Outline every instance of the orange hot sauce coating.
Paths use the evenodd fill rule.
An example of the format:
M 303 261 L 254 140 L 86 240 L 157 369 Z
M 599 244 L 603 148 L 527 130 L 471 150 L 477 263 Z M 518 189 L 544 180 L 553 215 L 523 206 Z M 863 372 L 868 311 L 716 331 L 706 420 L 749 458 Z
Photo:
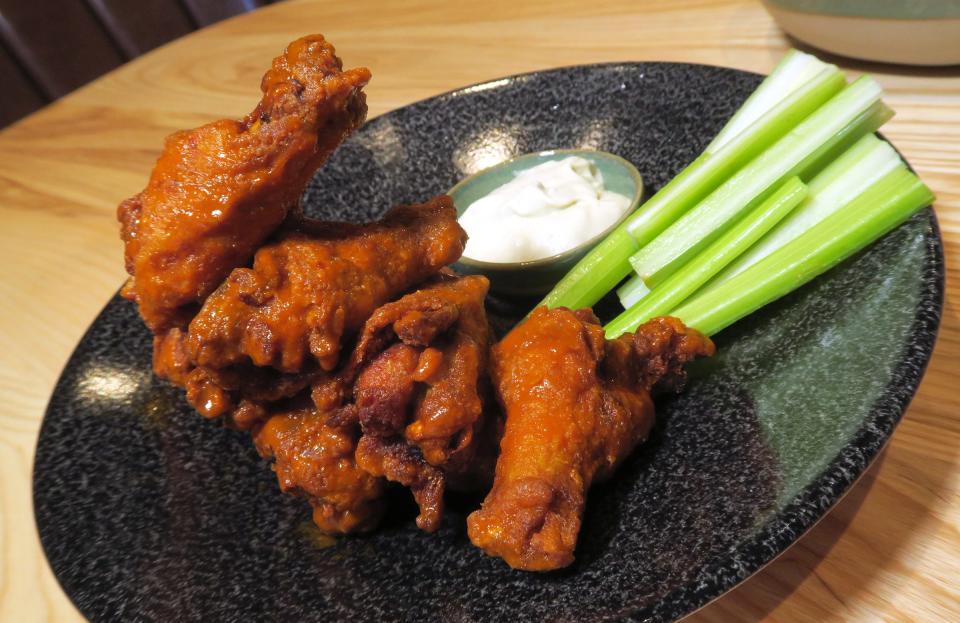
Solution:
M 422 288 L 376 310 L 365 325 L 349 365 L 360 368 L 354 387 L 354 412 L 363 432 L 356 454 L 357 463 L 366 470 L 409 487 L 421 509 L 416 524 L 427 532 L 438 529 L 443 510 L 443 494 L 448 484 L 458 488 L 472 488 L 489 482 L 496 439 L 496 415 L 483 408 L 487 385 L 484 373 L 490 334 L 483 305 L 489 281 L 482 276 L 458 277 L 444 275 Z
M 304 187 L 316 170 L 347 135 L 364 122 L 367 107 L 361 89 L 370 79 L 370 71 L 362 67 L 345 71 L 332 46 L 320 35 L 310 35 L 292 42 L 264 76 L 261 84 L 262 100 L 250 114 L 239 120 L 222 120 L 170 135 L 144 190 L 118 206 L 127 272 L 131 275 L 121 294 L 137 303 L 144 321 L 154 332 L 186 323 L 196 307 L 233 269 L 246 263 L 260 244 L 297 205 Z
M 640 327 L 635 335 L 628 334 L 606 342 L 601 325 L 589 310 L 572 311 L 562 308 L 551 310 L 538 308 L 491 350 L 491 373 L 498 396 L 506 411 L 506 424 L 493 487 L 480 509 L 468 517 L 468 533 L 472 542 L 489 554 L 503 558 L 513 568 L 546 572 L 572 563 L 587 491 L 593 482 L 609 477 L 620 462 L 648 435 L 655 417 L 649 390 L 662 379 L 675 388 L 682 379 L 682 364 L 694 357 L 713 354 L 713 346 L 709 339 L 672 318 L 657 318 Z
M 457 222 L 451 198 L 442 195 L 425 204 L 393 208 L 382 220 L 366 225 L 302 221 L 256 252 L 253 268 L 236 268 L 218 290 L 211 295 L 190 325 L 187 348 L 196 365 L 218 368 L 247 362 L 288 372 L 300 371 L 310 354 L 323 370 L 332 370 L 339 362 L 342 337 L 358 330 L 376 308 L 406 289 L 426 279 L 461 255 L 467 236 Z
M 385 487 L 384 480 L 358 467 L 354 458 L 358 434 L 355 426 L 337 427 L 329 424 L 329 414 L 320 412 L 312 406 L 280 412 L 270 417 L 254 434 L 254 441 L 260 455 L 275 458 L 274 467 L 281 490 L 305 497 L 314 508 L 313 518 L 319 529 L 331 534 L 341 534 L 371 530 L 377 525 L 383 509 L 381 498 Z

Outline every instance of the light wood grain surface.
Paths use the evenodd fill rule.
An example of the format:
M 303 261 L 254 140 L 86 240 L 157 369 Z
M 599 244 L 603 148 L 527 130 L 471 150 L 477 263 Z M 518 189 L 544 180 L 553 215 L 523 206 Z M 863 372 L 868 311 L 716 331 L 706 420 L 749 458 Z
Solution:
M 81 618 L 54 580 L 38 544 L 31 506 L 31 470 L 37 433 L 52 386 L 78 338 L 124 279 L 114 205 L 142 187 L 164 136 L 173 130 L 247 112 L 256 101 L 258 81 L 268 62 L 288 41 L 307 32 L 324 32 L 348 64 L 370 66 L 375 76 L 367 91 L 372 116 L 451 88 L 514 73 L 562 65 L 621 60 L 690 61 L 768 72 L 789 44 L 757 2 L 709 0 L 516 1 L 354 0 L 283 3 L 200 31 L 148 54 L 0 133 L 0 427 L 0 621 L 69 621 Z M 947 263 L 947 289 L 943 322 L 935 354 L 919 391 L 883 456 L 835 509 L 791 549 L 751 579 L 691 617 L 691 621 L 960 621 L 960 419 L 960 69 L 925 70 L 865 64 L 834 59 L 854 75 L 868 70 L 883 84 L 898 115 L 884 130 L 936 193 Z

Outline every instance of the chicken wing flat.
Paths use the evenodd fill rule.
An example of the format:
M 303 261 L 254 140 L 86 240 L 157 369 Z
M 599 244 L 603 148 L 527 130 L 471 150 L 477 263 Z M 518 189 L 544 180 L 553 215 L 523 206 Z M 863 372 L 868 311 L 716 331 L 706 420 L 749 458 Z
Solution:
M 540 307 L 491 350 L 491 372 L 497 395 L 506 411 L 506 424 L 493 487 L 480 509 L 468 517 L 468 533 L 472 542 L 489 554 L 503 558 L 513 568 L 546 572 L 572 563 L 587 491 L 592 483 L 609 477 L 620 462 L 648 435 L 655 417 L 650 390 L 660 383 L 671 389 L 679 388 L 684 379 L 682 364 L 698 356 L 710 356 L 715 349 L 709 339 L 673 318 L 657 318 L 641 326 L 637 332 L 606 342 L 601 325 L 589 310 L 572 311 L 562 308 L 550 310 Z
M 355 390 L 363 430 L 382 435 L 383 423 L 397 421 L 405 426 L 388 432 L 399 433 L 419 448 L 429 464 L 440 466 L 471 447 L 473 431 L 483 413 L 482 396 L 490 332 L 483 303 L 490 283 L 482 276 L 459 277 L 448 274 L 439 277 L 435 282 L 378 309 L 365 324 L 354 357 L 362 362 L 391 342 L 396 341 L 396 345 L 379 356 L 387 362 L 394 360 L 397 354 L 412 353 L 416 355 L 416 367 L 408 371 L 381 369 L 384 363 L 378 360 L 367 367 Z M 380 388 L 386 387 L 390 376 L 420 383 L 424 391 L 422 397 L 412 401 L 411 393 L 402 393 L 402 399 L 392 401 Z M 413 402 L 417 403 L 413 412 L 399 418 L 394 414 Z
M 254 433 L 254 441 L 261 456 L 275 458 L 274 467 L 281 490 L 306 498 L 312 506 L 314 523 L 323 531 L 332 534 L 341 534 L 371 530 L 378 524 L 383 508 L 381 497 L 385 487 L 385 480 L 358 467 L 354 457 L 359 432 L 355 426 L 335 426 L 330 424 L 328 416 L 309 404 L 298 408 L 279 412 L 270 416 Z
M 357 461 L 364 469 L 410 487 L 421 509 L 418 525 L 427 532 L 437 529 L 442 512 L 442 497 L 448 481 L 457 488 L 489 482 L 493 441 L 485 410 L 487 387 L 485 372 L 490 333 L 483 304 L 489 285 L 485 277 L 442 275 L 435 282 L 378 309 L 366 323 L 349 365 L 360 368 L 353 390 L 352 414 L 363 432 L 357 451 Z
M 344 71 L 334 49 L 321 35 L 310 35 L 291 43 L 261 80 L 262 100 L 250 114 L 239 120 L 222 120 L 170 135 L 144 190 L 118 206 L 127 271 L 131 276 L 121 293 L 138 304 L 143 319 L 155 333 L 172 326 L 184 326 L 196 308 L 233 269 L 248 262 L 256 249 L 296 207 L 305 184 L 343 139 L 365 121 L 366 105 L 361 88 L 371 79 L 369 70 L 360 68 Z
M 396 207 L 380 221 L 365 225 L 304 221 L 278 235 L 278 239 L 257 251 L 252 268 L 236 268 L 216 291 L 210 295 L 188 328 L 187 347 L 192 360 L 201 367 L 220 368 L 246 363 L 272 367 L 287 373 L 297 373 L 312 361 L 328 372 L 339 363 L 342 337 L 358 330 L 376 308 L 459 258 L 467 237 L 457 221 L 451 198 L 441 195 L 426 204 Z
M 225 417 L 226 426 L 240 430 L 250 430 L 270 415 L 271 404 L 291 398 L 312 386 L 320 387 L 326 384 L 339 393 L 333 394 L 329 391 L 328 410 L 341 406 L 347 389 L 338 377 L 327 374 L 314 365 L 298 373 L 283 373 L 271 368 L 260 368 L 247 364 L 218 369 L 195 366 L 186 349 L 186 331 L 174 327 L 153 336 L 153 367 L 155 374 L 186 390 L 187 402 L 202 416 L 208 418 Z
M 355 457 L 358 465 L 369 474 L 385 477 L 410 489 L 419 508 L 419 514 L 416 521 L 418 527 L 427 532 L 433 532 L 438 528 L 443 512 L 444 477 L 441 470 L 425 462 L 415 447 L 408 444 L 400 437 L 385 438 L 363 435 L 358 444 Z

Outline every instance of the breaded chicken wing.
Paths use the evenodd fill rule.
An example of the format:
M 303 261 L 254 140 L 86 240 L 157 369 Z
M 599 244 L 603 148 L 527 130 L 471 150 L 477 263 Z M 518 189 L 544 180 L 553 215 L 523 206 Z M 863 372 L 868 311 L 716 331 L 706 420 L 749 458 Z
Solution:
M 460 257 L 467 236 L 457 222 L 451 198 L 440 196 L 425 204 L 393 208 L 381 221 L 364 225 L 303 221 L 279 234 L 276 240 L 257 251 L 252 268 L 236 268 L 216 291 L 210 295 L 188 328 L 187 347 L 192 360 L 199 366 L 218 369 L 249 363 L 295 374 L 312 363 L 329 372 L 339 363 L 342 338 L 359 330 L 373 311 L 393 297 L 430 276 Z
M 483 305 L 488 286 L 486 278 L 478 276 L 460 278 L 447 273 L 426 286 L 378 309 L 366 323 L 348 367 L 360 369 L 353 390 L 352 417 L 360 424 L 363 435 L 358 446 L 357 461 L 364 469 L 410 487 L 422 511 L 416 522 L 426 531 L 437 529 L 442 512 L 442 496 L 448 482 L 456 487 L 468 487 L 489 481 L 496 440 L 492 437 L 496 426 L 486 420 L 497 418 L 484 409 L 489 403 L 485 370 L 490 333 Z
M 320 35 L 309 35 L 291 43 L 261 80 L 262 100 L 250 114 L 239 120 L 222 120 L 169 136 L 144 191 L 119 205 L 117 213 L 125 246 L 126 269 L 131 276 L 121 294 L 137 303 L 144 321 L 154 332 L 186 324 L 193 312 L 233 269 L 247 263 L 257 248 L 297 206 L 300 195 L 312 175 L 349 133 L 364 123 L 366 108 L 362 87 L 370 80 L 370 73 L 365 67 L 344 71 L 333 47 Z
M 205 418 L 225 417 L 225 425 L 240 430 L 249 430 L 268 417 L 273 403 L 291 398 L 312 386 L 319 387 L 325 384 L 338 391 L 328 400 L 328 409 L 339 407 L 349 390 L 339 376 L 327 374 L 314 364 L 297 373 L 283 373 L 271 368 L 259 368 L 248 364 L 219 369 L 195 366 L 186 349 L 186 332 L 178 328 L 172 328 L 154 336 L 153 367 L 156 374 L 185 389 L 188 403 Z
M 313 518 L 319 529 L 331 534 L 341 534 L 371 530 L 378 523 L 383 510 L 382 497 L 385 485 L 384 479 L 371 474 L 357 466 L 354 456 L 359 431 L 356 426 L 337 427 L 330 424 L 328 415 L 309 404 L 271 415 L 254 434 L 254 441 L 260 455 L 275 458 L 274 467 L 281 490 L 306 498 L 314 508 Z
M 715 349 L 709 339 L 673 318 L 657 318 L 641 326 L 637 332 L 606 342 L 601 325 L 589 310 L 572 311 L 562 308 L 548 310 L 541 306 L 491 350 L 491 372 L 497 395 L 506 411 L 506 423 L 493 487 L 480 509 L 468 516 L 468 533 L 472 542 L 489 554 L 503 558 L 511 567 L 542 572 L 571 564 L 587 492 L 591 484 L 610 476 L 619 463 L 648 435 L 655 417 L 650 391 L 659 382 L 674 390 L 684 381 L 682 365 L 695 357 L 711 355 Z

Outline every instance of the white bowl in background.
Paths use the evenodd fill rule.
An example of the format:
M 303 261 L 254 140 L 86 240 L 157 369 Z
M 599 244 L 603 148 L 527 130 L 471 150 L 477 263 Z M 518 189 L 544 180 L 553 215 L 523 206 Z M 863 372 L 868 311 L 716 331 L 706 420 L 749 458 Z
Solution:
M 960 0 L 763 0 L 765 7 L 783 30 L 800 41 L 829 52 L 858 59 L 894 63 L 929 66 L 960 64 Z

